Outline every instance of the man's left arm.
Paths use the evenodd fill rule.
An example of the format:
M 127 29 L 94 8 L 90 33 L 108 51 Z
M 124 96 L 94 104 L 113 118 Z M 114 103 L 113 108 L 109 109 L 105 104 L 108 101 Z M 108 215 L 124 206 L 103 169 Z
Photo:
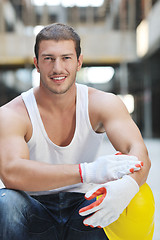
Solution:
M 143 167 L 140 171 L 132 173 L 131 175 L 138 184 L 140 187 L 146 181 L 149 171 L 151 164 L 148 154 L 148 152 L 140 132 L 138 128 L 132 119 L 125 106 L 123 103 L 120 99 L 120 98 L 112 94 L 106 94 L 108 95 L 103 95 L 103 104 L 101 104 L 100 114 L 101 116 L 103 126 L 110 141 L 116 150 L 121 152 L 124 154 L 133 155 L 138 157 L 138 160 L 143 162 Z M 104 103 L 106 102 L 107 104 Z
M 139 190 L 139 186 L 141 186 L 146 181 L 149 171 L 151 165 L 147 150 L 142 138 L 141 134 L 138 128 L 134 122 L 131 118 L 126 108 L 119 98 L 112 94 L 108 94 L 96 92 L 95 95 L 98 95 L 92 99 L 95 104 L 90 105 L 90 109 L 94 109 L 97 113 L 98 118 L 101 128 L 97 129 L 100 131 L 105 131 L 110 141 L 116 150 L 121 152 L 122 154 L 133 155 L 137 157 L 139 161 L 143 161 L 143 167 L 137 172 L 130 174 L 130 176 L 126 175 L 120 179 L 113 181 L 108 182 L 104 184 L 97 186 L 85 194 L 85 198 L 89 200 L 101 195 L 101 197 L 93 203 L 79 210 L 80 215 L 85 216 L 91 214 L 93 215 L 89 216 L 83 221 L 84 225 L 94 227 L 104 227 L 108 225 L 117 220 L 120 215 L 129 203 Z

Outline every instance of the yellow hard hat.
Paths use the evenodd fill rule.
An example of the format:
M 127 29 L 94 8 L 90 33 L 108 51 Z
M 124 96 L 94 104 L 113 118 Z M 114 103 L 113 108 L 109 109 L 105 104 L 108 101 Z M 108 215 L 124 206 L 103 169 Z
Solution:
M 146 183 L 141 186 L 139 191 L 135 196 L 127 207 L 116 221 L 104 228 L 104 230 L 107 236 L 110 240 L 151 240 L 153 236 L 154 228 L 154 216 L 155 206 L 153 194 L 150 188 L 147 183 Z

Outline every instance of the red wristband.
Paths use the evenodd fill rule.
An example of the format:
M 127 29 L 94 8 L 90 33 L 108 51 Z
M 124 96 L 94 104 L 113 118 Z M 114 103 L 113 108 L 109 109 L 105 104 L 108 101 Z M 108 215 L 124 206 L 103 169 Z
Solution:
M 118 152 L 114 155 L 122 155 L 122 153 L 120 152 Z
M 82 172 L 81 165 L 79 163 L 79 171 L 81 179 L 82 184 L 83 183 Z

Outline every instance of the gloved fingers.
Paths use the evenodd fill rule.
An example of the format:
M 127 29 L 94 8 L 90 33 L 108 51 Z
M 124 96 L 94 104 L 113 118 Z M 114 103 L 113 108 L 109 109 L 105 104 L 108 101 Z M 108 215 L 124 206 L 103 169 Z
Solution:
M 99 218 L 96 216 L 93 220 L 93 218 L 88 219 L 88 221 L 84 222 L 87 223 L 88 226 L 93 227 L 97 227 L 102 228 L 107 226 L 112 222 L 111 220 L 113 217 L 111 213 L 110 214 L 106 214 L 103 216 L 99 216 Z
M 100 208 L 99 207 L 100 203 L 104 200 L 99 199 L 97 200 L 93 203 L 85 207 L 80 209 L 79 212 L 79 213 L 81 216 L 85 216 L 95 212 L 99 210 Z M 102 196 L 101 198 L 103 198 Z
M 129 155 L 122 154 L 121 152 L 117 152 L 115 155 L 120 157 L 121 156 L 123 155 L 123 157 L 126 156 L 130 157 L 130 161 L 132 157 L 132 161 L 133 159 L 135 162 L 136 158 L 137 158 L 137 160 L 139 159 L 137 157 Z M 142 161 L 137 161 L 140 163 L 136 163 L 139 164 L 142 166 L 143 166 L 143 162 Z
M 114 155 L 114 159 L 118 160 L 116 161 L 120 161 L 123 160 L 121 161 L 126 160 L 127 162 L 127 160 L 131 161 L 131 160 L 135 161 L 139 161 L 137 157 L 135 156 L 128 155 L 122 154 L 120 155 Z
M 85 207 L 80 209 L 79 212 L 80 215 L 82 216 L 86 216 L 95 212 L 99 210 L 99 206 L 96 205 L 96 203 L 98 200 L 97 201 Z
M 133 173 L 133 172 L 141 170 L 142 166 L 138 164 L 136 164 L 136 165 L 132 167 L 129 169 L 129 173 Z
M 121 160 L 122 158 L 122 160 L 137 161 L 136 165 L 137 164 L 139 164 L 142 168 L 143 164 L 143 162 L 138 160 L 139 159 L 135 156 L 122 154 L 123 153 L 119 152 L 115 154 L 115 155 L 117 159 L 118 161 L 118 159 Z M 134 165 L 134 162 L 133 163 Z
M 86 218 L 83 222 L 84 225 L 87 226 L 94 227 L 98 227 L 99 226 L 100 228 L 100 222 L 101 214 L 100 216 L 101 212 L 102 211 L 97 211 L 97 212 Z
M 126 160 L 122 161 L 122 160 L 120 161 L 115 163 L 117 164 L 112 166 L 111 167 L 110 171 L 112 172 L 112 171 L 118 174 L 120 173 L 122 174 L 121 177 L 125 174 L 134 173 L 132 172 L 139 171 L 143 166 L 143 162 L 131 160 L 132 161 Z
M 116 171 L 118 176 L 118 178 L 122 177 L 123 175 L 132 173 L 136 171 L 139 171 L 142 167 L 140 163 L 136 164 L 128 164 L 123 166 L 123 165 L 117 167 Z
M 113 160 L 112 162 L 111 160 L 111 165 L 113 161 L 114 161 L 114 165 L 116 165 L 116 167 L 122 167 L 120 166 L 124 167 L 128 166 L 126 167 L 138 165 L 141 167 L 143 166 L 143 162 L 138 160 L 134 160 L 126 159 L 124 160 L 115 161 Z
M 82 208 L 79 210 L 79 214 L 82 216 L 85 216 L 90 214 L 98 210 L 99 210 L 99 206 L 103 201 L 106 196 L 107 192 L 106 188 L 104 187 L 97 187 L 93 189 L 87 193 L 86 192 L 85 198 L 89 200 L 90 200 L 100 195 L 103 195 L 100 198 L 91 204 L 87 206 Z
M 85 198 L 88 200 L 90 200 L 100 195 L 105 195 L 106 197 L 107 191 L 107 190 L 105 186 L 106 186 L 106 184 L 103 184 L 99 185 L 95 187 L 89 191 L 85 194 Z
M 97 227 L 102 228 L 107 226 L 112 223 L 118 219 L 119 215 L 113 215 L 113 213 L 112 212 L 108 212 L 108 213 L 102 210 L 101 210 L 99 211 L 98 211 L 91 216 L 87 218 L 83 221 L 83 223 L 85 226 L 89 226 L 94 228 Z
M 143 162 L 137 161 L 135 165 L 134 163 L 132 166 L 132 163 L 128 163 L 129 170 L 131 173 L 135 171 L 139 171 L 143 166 Z
M 95 220 L 95 216 L 94 218 L 95 212 L 94 214 L 86 218 L 85 219 L 83 222 L 83 223 L 85 226 L 89 226 L 94 228 L 96 226 L 94 224 Z
M 123 164 L 125 163 L 120 163 L 122 164 L 118 166 L 114 166 L 114 167 L 110 169 L 111 178 L 110 176 L 109 178 L 110 174 L 109 176 L 108 174 L 108 179 L 112 180 L 116 180 L 123 177 L 125 175 L 127 175 L 135 172 L 136 171 L 142 170 L 141 169 L 142 167 L 140 163 L 136 164 L 130 163 Z

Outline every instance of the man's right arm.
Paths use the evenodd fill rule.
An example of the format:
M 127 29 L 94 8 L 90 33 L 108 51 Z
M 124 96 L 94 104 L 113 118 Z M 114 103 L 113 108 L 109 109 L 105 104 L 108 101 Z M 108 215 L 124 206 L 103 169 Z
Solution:
M 45 191 L 74 184 L 81 182 L 78 165 L 53 165 L 45 163 L 29 160 L 29 150 L 25 138 L 27 128 L 22 116 L 14 111 L 8 107 L 3 106 L 0 110 L 0 177 L 4 184 L 6 188 L 16 189 L 26 191 Z

